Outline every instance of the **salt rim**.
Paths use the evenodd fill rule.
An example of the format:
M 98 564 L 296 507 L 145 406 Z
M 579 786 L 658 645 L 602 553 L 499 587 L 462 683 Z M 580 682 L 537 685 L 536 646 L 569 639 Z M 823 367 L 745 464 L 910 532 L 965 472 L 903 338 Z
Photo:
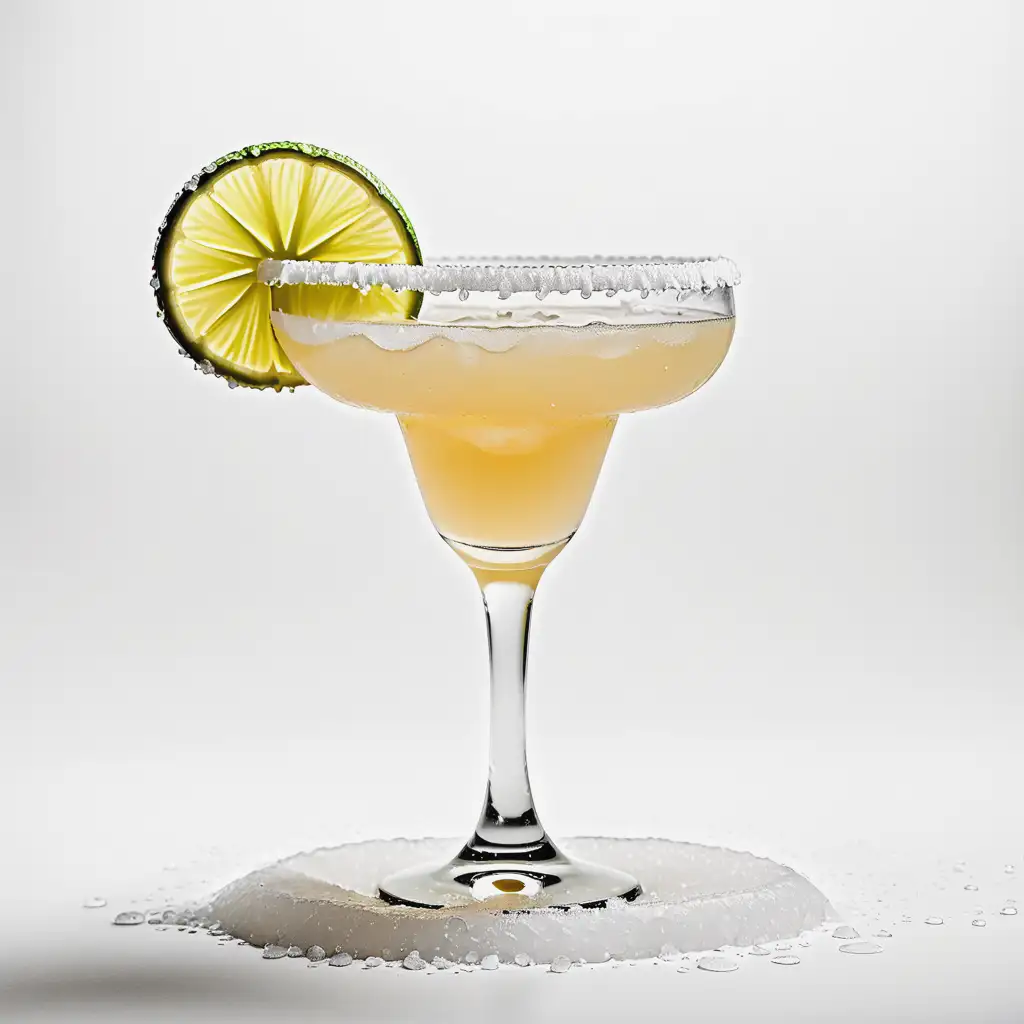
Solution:
M 364 291 L 377 284 L 395 291 L 409 290 L 437 294 L 457 291 L 462 299 L 472 292 L 496 292 L 503 300 L 516 293 L 535 293 L 540 300 L 553 292 L 579 292 L 583 298 L 589 298 L 593 291 L 603 291 L 610 295 L 620 292 L 639 292 L 643 298 L 650 292 L 675 291 L 708 293 L 738 284 L 741 276 L 734 262 L 722 256 L 696 259 L 651 257 L 636 259 L 620 257 L 573 257 L 568 259 L 511 257 L 428 261 L 423 265 L 277 260 L 264 260 L 258 268 L 259 281 L 276 287 L 298 284 L 348 286 Z

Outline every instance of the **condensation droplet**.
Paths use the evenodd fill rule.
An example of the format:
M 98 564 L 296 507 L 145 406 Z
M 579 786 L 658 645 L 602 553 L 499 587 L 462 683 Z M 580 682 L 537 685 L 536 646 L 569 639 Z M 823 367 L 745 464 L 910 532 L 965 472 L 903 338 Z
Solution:
M 924 919 L 924 923 L 928 925 L 935 926 L 939 926 L 944 924 L 944 918 L 937 916 L 929 916 Z
M 351 965 L 353 961 L 352 955 L 347 952 L 339 951 L 334 954 L 328 961 L 329 966 L 339 967 L 343 967 Z
M 120 926 L 128 926 L 141 925 L 146 920 L 142 913 L 135 911 L 127 911 L 117 914 L 113 920 L 113 924 Z
M 833 938 L 844 940 L 851 940 L 861 938 L 859 933 L 854 927 L 843 925 L 836 928 L 832 933 Z
M 288 955 L 288 951 L 285 947 L 273 944 L 269 944 L 263 948 L 262 959 L 274 960 L 283 958 Z
M 1016 916 L 1018 912 L 1017 907 L 1012 905 L 1005 905 L 1000 911 L 1001 916 Z
M 82 907 L 88 909 L 97 909 L 107 906 L 107 901 L 104 897 L 90 897 L 83 900 Z
M 569 957 L 564 955 L 558 955 L 553 958 L 549 970 L 552 973 L 564 973 L 568 972 L 571 966 L 571 961 Z
M 964 886 L 964 891 L 978 891 L 978 886 L 974 884 L 968 884 Z
M 987 921 L 983 918 L 975 918 L 971 923 L 973 927 L 983 928 L 987 926 Z
M 748 950 L 748 954 L 756 956 L 768 956 L 771 952 L 770 950 L 759 945 L 755 945 Z
M 722 956 L 703 956 L 697 962 L 697 967 L 702 970 L 713 972 L 729 972 L 737 970 L 740 965 L 733 959 Z
M 845 953 L 864 955 L 880 953 L 883 951 L 883 947 L 875 943 L 868 941 L 859 941 L 840 945 L 839 951 Z
M 780 955 L 772 958 L 770 962 L 774 964 L 783 965 L 795 965 L 800 963 L 799 957 L 794 955 Z

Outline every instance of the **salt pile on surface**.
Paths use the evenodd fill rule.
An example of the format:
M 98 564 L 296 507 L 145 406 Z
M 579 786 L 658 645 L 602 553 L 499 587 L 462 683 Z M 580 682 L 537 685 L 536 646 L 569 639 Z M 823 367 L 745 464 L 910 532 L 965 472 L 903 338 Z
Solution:
M 195 911 L 228 933 L 260 947 L 281 946 L 302 956 L 309 948 L 344 949 L 359 959 L 403 960 L 415 952 L 422 960 L 477 961 L 482 950 L 504 964 L 527 958 L 549 965 L 558 955 L 591 962 L 675 955 L 727 946 L 747 947 L 797 935 L 835 917 L 824 895 L 793 869 L 748 853 L 667 840 L 585 838 L 565 842 L 569 854 L 629 872 L 642 880 L 645 893 L 633 903 L 613 899 L 605 909 L 540 909 L 506 912 L 492 900 L 437 910 L 388 905 L 374 896 L 377 879 L 408 866 L 444 861 L 460 844 L 450 839 L 375 840 L 297 854 L 232 883 Z

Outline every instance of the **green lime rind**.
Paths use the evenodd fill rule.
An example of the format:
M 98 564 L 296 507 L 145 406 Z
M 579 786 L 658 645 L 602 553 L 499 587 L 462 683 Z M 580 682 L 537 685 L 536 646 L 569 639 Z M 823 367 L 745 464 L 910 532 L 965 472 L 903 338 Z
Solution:
M 275 380 L 249 377 L 235 370 L 229 372 L 222 366 L 215 365 L 169 312 L 160 271 L 173 228 L 193 194 L 229 166 L 276 152 L 292 152 L 309 158 L 330 161 L 360 176 L 394 210 L 404 227 L 416 256 L 416 262 L 422 264 L 422 255 L 417 234 L 407 213 L 394 194 L 379 177 L 358 161 L 332 150 L 311 144 L 291 141 L 278 141 L 257 144 L 230 152 L 209 163 L 187 180 L 176 194 L 159 226 L 151 260 L 151 283 L 157 307 L 156 316 L 162 320 L 177 344 L 181 353 L 190 357 L 201 371 L 226 380 L 229 386 L 255 389 L 292 390 L 308 383 L 296 373 L 293 379 Z M 418 296 L 409 316 L 415 319 L 422 304 L 422 296 Z

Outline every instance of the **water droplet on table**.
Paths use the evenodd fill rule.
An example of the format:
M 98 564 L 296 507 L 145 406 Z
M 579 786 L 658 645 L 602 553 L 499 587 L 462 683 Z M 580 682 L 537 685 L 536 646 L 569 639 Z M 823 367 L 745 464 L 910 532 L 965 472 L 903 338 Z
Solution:
M 1016 916 L 1018 912 L 1016 906 L 1010 905 L 1005 905 L 1000 911 L 1001 916 Z
M 440 956 L 437 956 L 432 959 L 431 964 L 435 969 L 440 971 L 449 970 L 454 968 L 458 965 L 456 963 Z
M 364 968 L 369 969 L 378 967 L 384 964 L 385 962 L 382 957 L 370 956 L 364 962 Z
M 968 884 L 964 886 L 964 891 L 978 891 L 978 886 L 974 884 Z
M 778 952 L 782 952 L 787 951 L 792 949 L 792 944 L 787 942 L 780 942 L 775 945 L 775 950 Z
M 939 926 L 944 924 L 944 918 L 937 916 L 929 916 L 924 919 L 924 923 L 928 925 L 935 926 Z
M 953 871 L 959 873 L 963 873 L 966 869 L 966 861 L 957 861 L 953 866 Z
M 987 921 L 983 918 L 976 918 L 970 923 L 975 927 L 983 928 L 987 926 Z
M 293 958 L 297 958 L 305 956 L 305 952 L 300 946 L 294 945 L 290 945 L 286 951 L 286 956 Z
M 313 945 L 307 949 L 306 954 L 307 959 L 313 962 L 318 962 L 324 960 L 326 957 L 326 951 L 318 945 Z
M 800 963 L 799 957 L 794 955 L 780 955 L 772 958 L 770 962 L 774 964 L 783 965 L 795 965 Z
M 883 947 L 875 943 L 868 941 L 860 941 L 845 944 L 839 947 L 840 952 L 853 954 L 866 955 L 880 953 L 883 951 Z
M 104 897 L 90 897 L 83 900 L 82 907 L 88 909 L 98 909 L 107 906 L 107 901 Z
M 857 939 L 861 937 L 859 933 L 854 927 L 844 925 L 836 928 L 832 933 L 832 937 L 837 939 L 846 940 Z
M 881 929 L 875 933 L 875 937 L 887 938 L 892 938 L 892 933 L 885 929 Z
M 770 955 L 771 951 L 770 950 L 759 945 L 755 945 L 748 950 L 748 954 L 756 956 L 765 956 Z
M 125 911 L 117 914 L 113 920 L 113 924 L 120 926 L 128 926 L 141 925 L 146 920 L 142 913 L 135 911 Z
M 328 961 L 329 966 L 339 967 L 343 967 L 351 965 L 353 961 L 352 955 L 344 951 L 333 954 Z
M 479 959 L 479 954 L 475 951 L 471 951 L 466 953 L 463 959 L 468 964 L 475 964 Z
M 568 972 L 571 966 L 571 961 L 569 957 L 564 955 L 558 955 L 553 958 L 549 970 L 552 973 L 564 973 Z
M 522 967 L 530 966 L 532 962 L 530 956 L 524 953 L 517 953 L 514 958 L 514 963 L 519 966 Z
M 492 953 L 484 956 L 480 963 L 481 969 L 486 970 L 496 970 L 499 966 L 499 959 L 497 955 Z
M 401 964 L 405 970 L 418 971 L 426 969 L 428 966 L 427 962 L 422 958 L 417 950 L 413 950 L 410 954 L 405 957 Z
M 662 946 L 658 955 L 658 959 L 666 961 L 680 959 L 681 953 L 674 945 L 666 943 Z
M 721 956 L 703 956 L 697 962 L 698 969 L 713 972 L 729 972 L 737 970 L 739 965 L 736 961 L 730 958 Z

